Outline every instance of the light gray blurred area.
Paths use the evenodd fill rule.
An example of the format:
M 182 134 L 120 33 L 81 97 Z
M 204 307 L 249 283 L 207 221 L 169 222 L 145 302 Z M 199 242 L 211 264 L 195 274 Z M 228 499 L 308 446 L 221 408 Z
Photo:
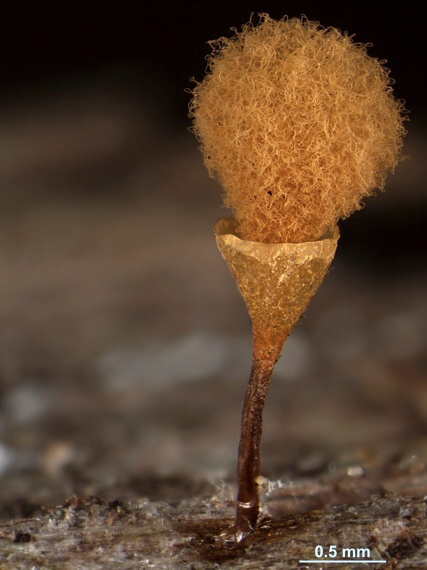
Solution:
M 176 496 L 189 499 L 197 482 L 234 481 L 241 408 L 250 369 L 251 351 L 250 322 L 229 270 L 216 248 L 213 231 L 216 218 L 230 214 L 221 208 L 221 190 L 208 176 L 194 138 L 185 125 L 169 121 L 155 101 L 101 77 L 56 91 L 35 92 L 0 107 L 0 500 L 2 520 L 25 516 L 75 495 L 135 499 L 142 495 L 169 500 L 159 489 L 158 481 L 188 481 Z M 397 469 L 404 460 L 423 474 L 419 490 L 427 495 L 427 394 L 426 373 L 427 315 L 425 265 L 381 271 L 381 263 L 353 259 L 351 235 L 344 232 L 331 270 L 308 311 L 291 336 L 276 367 L 264 414 L 263 475 L 284 480 L 328 469 L 343 470 L 352 477 L 381 462 L 394 461 Z M 362 224 L 384 211 L 405 211 L 412 202 L 425 204 L 426 154 L 427 140 L 415 124 L 407 137 L 406 153 L 411 155 L 390 178 L 386 193 L 367 201 L 365 211 L 355 214 Z M 405 254 L 411 260 L 410 245 Z

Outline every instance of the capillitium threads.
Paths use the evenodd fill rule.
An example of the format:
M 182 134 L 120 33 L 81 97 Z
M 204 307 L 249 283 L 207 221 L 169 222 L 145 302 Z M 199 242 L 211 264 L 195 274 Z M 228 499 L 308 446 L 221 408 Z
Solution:
M 361 200 L 384 187 L 387 171 L 392 171 L 401 157 L 404 114 L 403 104 L 393 97 L 389 72 L 380 61 L 367 55 L 367 48 L 334 28 L 325 28 L 304 18 L 275 20 L 262 13 L 259 25 L 247 24 L 230 39 L 224 38 L 211 42 L 212 52 L 208 58 L 208 72 L 202 82 L 196 84 L 190 108 L 194 131 L 199 140 L 209 174 L 218 179 L 224 190 L 224 204 L 234 212 L 240 234 L 244 239 L 267 243 L 301 242 L 319 238 L 326 230 L 361 207 Z

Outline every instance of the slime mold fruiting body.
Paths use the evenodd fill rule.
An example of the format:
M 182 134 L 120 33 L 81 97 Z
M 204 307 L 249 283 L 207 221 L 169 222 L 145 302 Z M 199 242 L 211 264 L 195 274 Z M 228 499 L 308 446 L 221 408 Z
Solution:
M 387 171 L 392 171 L 400 158 L 404 128 L 403 104 L 393 97 L 389 75 L 380 61 L 367 55 L 366 46 L 354 43 L 350 37 L 333 28 L 326 28 L 305 19 L 284 19 L 276 21 L 263 14 L 257 27 L 250 23 L 230 39 L 222 38 L 212 44 L 207 77 L 194 88 L 190 109 L 194 132 L 200 141 L 205 163 L 211 176 L 216 177 L 224 188 L 224 204 L 233 210 L 236 221 L 220 221 L 216 227 L 217 244 L 234 275 L 251 317 L 253 341 L 253 366 L 243 409 L 238 465 L 238 492 L 235 535 L 241 541 L 255 528 L 259 509 L 257 478 L 259 474 L 259 450 L 263 406 L 272 370 L 287 337 L 323 280 L 333 258 L 338 238 L 337 222 L 361 207 L 363 198 L 384 187 Z

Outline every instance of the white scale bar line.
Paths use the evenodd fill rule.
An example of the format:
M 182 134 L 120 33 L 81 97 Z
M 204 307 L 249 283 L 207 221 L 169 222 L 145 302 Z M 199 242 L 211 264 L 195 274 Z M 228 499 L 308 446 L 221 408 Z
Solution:
M 349 563 L 353 564 L 357 563 L 364 564 L 371 564 L 376 563 L 376 564 L 380 563 L 380 564 L 388 562 L 385 560 L 335 560 L 317 559 L 315 560 L 299 560 L 299 563 L 303 563 L 326 564 L 330 564 L 345 563 L 349 564 Z

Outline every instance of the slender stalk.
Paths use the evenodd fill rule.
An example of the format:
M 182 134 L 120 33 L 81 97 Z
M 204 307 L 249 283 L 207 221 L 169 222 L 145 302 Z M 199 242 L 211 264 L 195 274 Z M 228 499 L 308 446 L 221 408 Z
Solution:
M 237 471 L 238 489 L 235 528 L 236 541 L 240 542 L 255 530 L 259 509 L 259 499 L 258 478 L 260 474 L 260 445 L 262 430 L 262 412 L 273 369 L 288 333 L 284 334 L 270 334 L 264 329 L 253 326 L 253 356 L 252 369 L 243 407 Z

